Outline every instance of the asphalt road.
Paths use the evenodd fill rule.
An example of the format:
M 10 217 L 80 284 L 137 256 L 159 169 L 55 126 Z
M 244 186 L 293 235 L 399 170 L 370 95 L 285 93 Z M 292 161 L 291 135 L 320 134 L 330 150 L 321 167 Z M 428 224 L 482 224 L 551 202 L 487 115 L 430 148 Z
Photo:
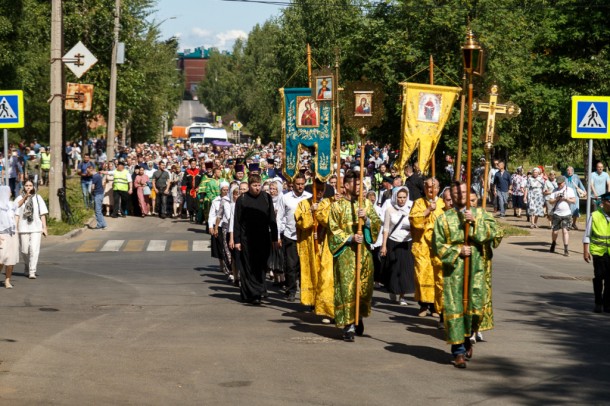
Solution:
M 87 230 L 74 239 L 56 238 L 45 240 L 37 281 L 15 275 L 12 290 L 0 289 L 1 318 L 0 349 L 0 404 L 13 405 L 235 405 L 344 405 L 581 404 L 604 404 L 608 402 L 610 314 L 592 314 L 591 267 L 583 263 L 575 240 L 570 258 L 548 253 L 548 230 L 537 230 L 532 237 L 507 238 L 496 251 L 494 261 L 494 297 L 496 329 L 485 333 L 486 342 L 478 343 L 466 370 L 455 369 L 435 319 L 417 317 L 417 304 L 403 307 L 389 303 L 385 293 L 376 290 L 376 303 L 372 316 L 366 320 L 365 336 L 354 343 L 341 342 L 339 329 L 324 324 L 298 304 L 285 302 L 275 290 L 262 308 L 240 304 L 238 290 L 227 283 L 208 253 L 207 237 L 199 227 L 182 221 L 130 218 L 109 220 L 109 231 Z
M 195 122 L 204 122 L 208 121 L 209 112 L 205 106 L 198 101 L 192 100 L 183 100 L 179 108 L 176 119 L 174 121 L 174 125 L 179 126 L 188 126 Z

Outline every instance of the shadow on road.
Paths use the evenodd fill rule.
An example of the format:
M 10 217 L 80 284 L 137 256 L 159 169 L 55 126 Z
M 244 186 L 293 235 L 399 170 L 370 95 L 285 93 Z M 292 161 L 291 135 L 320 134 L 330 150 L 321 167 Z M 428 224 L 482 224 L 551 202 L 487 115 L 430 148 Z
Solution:
M 551 365 L 539 364 L 532 364 L 525 360 L 518 362 L 507 356 L 486 356 L 476 360 L 477 370 L 494 372 L 510 379 L 503 380 L 503 385 L 489 386 L 484 392 L 491 398 L 503 397 L 522 404 L 532 405 L 565 403 L 567 399 L 578 399 L 578 404 L 604 404 L 608 402 L 610 377 L 610 358 L 608 348 L 608 337 L 610 337 L 610 314 L 596 314 L 592 312 L 592 294 L 580 292 L 576 293 L 551 292 L 535 294 L 517 292 L 512 294 L 522 297 L 511 311 L 514 315 L 513 319 L 503 322 L 535 327 L 544 331 L 544 339 L 539 344 L 555 347 L 561 354 Z M 525 385 L 519 377 L 525 373 L 541 377 L 538 383 Z

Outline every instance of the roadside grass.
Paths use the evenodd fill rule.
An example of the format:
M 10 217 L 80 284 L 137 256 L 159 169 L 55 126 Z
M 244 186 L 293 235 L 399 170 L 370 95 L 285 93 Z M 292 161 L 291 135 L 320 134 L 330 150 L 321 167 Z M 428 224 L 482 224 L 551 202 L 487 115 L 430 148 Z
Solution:
M 85 222 L 89 220 L 93 216 L 93 212 L 91 210 L 87 210 L 84 206 L 79 178 L 68 178 L 66 184 L 67 199 L 74 219 L 69 223 L 63 211 L 62 212 L 62 221 L 58 221 L 49 218 L 47 224 L 49 235 L 63 235 L 75 229 L 81 228 Z M 47 204 L 49 204 L 49 187 L 41 187 L 38 192 L 44 199 Z
M 531 234 L 529 230 L 520 227 L 516 227 L 504 222 L 498 221 L 497 220 L 498 225 L 504 230 L 504 237 L 517 236 L 528 236 Z

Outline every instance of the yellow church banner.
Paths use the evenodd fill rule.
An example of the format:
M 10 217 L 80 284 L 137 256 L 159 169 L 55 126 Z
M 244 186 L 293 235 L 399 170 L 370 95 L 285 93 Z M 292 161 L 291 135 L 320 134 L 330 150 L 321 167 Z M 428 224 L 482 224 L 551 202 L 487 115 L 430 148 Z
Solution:
M 402 116 L 400 156 L 398 166 L 401 172 L 416 149 L 419 149 L 418 160 L 420 169 L 423 173 L 427 173 L 430 162 L 439 140 L 443 129 L 451 113 L 452 108 L 462 88 L 456 87 L 441 86 L 413 83 L 399 83 L 402 87 Z

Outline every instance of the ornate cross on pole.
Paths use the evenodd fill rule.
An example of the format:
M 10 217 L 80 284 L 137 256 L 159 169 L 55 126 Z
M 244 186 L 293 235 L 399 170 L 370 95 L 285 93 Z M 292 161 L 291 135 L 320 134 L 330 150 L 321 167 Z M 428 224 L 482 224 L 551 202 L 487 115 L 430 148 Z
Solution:
M 486 158 L 483 183 L 484 192 L 482 202 L 482 207 L 486 208 L 486 203 L 489 184 L 489 165 L 491 152 L 493 149 L 493 143 L 498 140 L 495 131 L 496 114 L 498 119 L 503 118 L 509 119 L 518 116 L 521 112 L 520 107 L 511 102 L 504 104 L 498 104 L 498 85 L 492 85 L 488 102 L 479 103 L 476 109 L 480 113 L 487 113 L 487 122 L 486 126 L 484 147 Z

